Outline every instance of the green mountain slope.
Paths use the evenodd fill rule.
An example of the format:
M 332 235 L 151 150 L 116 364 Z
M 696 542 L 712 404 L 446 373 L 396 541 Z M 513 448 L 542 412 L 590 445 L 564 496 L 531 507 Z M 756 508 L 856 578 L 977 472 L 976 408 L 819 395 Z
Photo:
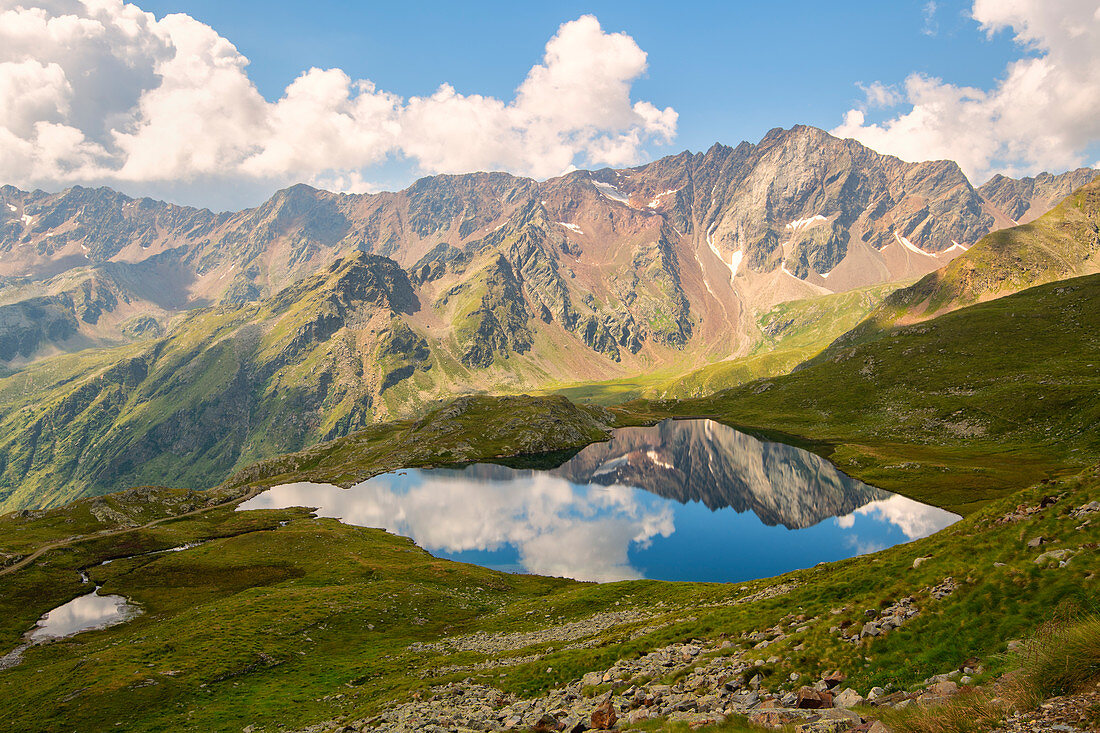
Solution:
M 635 414 L 711 414 L 731 423 L 781 431 L 808 440 L 846 471 L 872 484 L 965 513 L 982 501 L 1024 482 L 1085 465 L 1100 458 L 1100 274 L 1034 287 L 1006 297 L 960 309 L 920 324 L 892 327 L 878 332 L 875 338 L 847 347 L 834 346 L 812 364 L 789 375 L 756 382 L 706 398 L 672 403 L 637 403 L 625 407 Z
M 166 479 L 178 485 L 207 486 L 217 483 L 235 467 L 361 428 L 374 420 L 377 397 L 432 366 L 428 345 L 402 319 L 419 306 L 405 272 L 385 258 L 362 254 L 346 259 L 261 303 L 197 310 L 165 338 L 109 351 L 90 352 L 44 361 L 0 381 L 0 507 L 58 504 L 85 493 L 98 492 Z
M 787 373 L 825 348 L 836 338 L 857 325 L 896 288 L 897 284 L 886 284 L 867 288 L 781 303 L 758 317 L 757 322 L 761 335 L 748 356 L 716 363 L 666 381 L 647 393 L 664 398 L 697 397 L 737 386 L 753 380 Z
M 1055 208 L 1028 224 L 994 232 L 984 237 L 964 254 L 942 268 L 921 278 L 918 282 L 891 295 L 865 322 L 838 341 L 838 346 L 856 342 L 891 324 L 919 321 L 969 304 L 1003 296 L 1035 285 L 1100 271 L 1100 177 L 1073 192 Z

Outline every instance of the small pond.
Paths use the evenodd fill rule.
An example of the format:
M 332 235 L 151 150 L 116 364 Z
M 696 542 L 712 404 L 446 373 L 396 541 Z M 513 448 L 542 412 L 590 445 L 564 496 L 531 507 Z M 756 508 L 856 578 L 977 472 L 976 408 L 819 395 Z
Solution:
M 315 507 L 318 514 L 358 526 L 377 527 L 408 537 L 437 556 L 502 570 L 602 581 L 640 578 L 732 582 L 768 576 L 874 551 L 931 534 L 960 519 L 957 515 L 865 484 L 845 475 L 818 455 L 784 444 L 764 441 L 710 420 L 669 420 L 652 427 L 617 429 L 609 442 L 590 445 L 558 467 L 546 470 L 516 469 L 490 464 L 474 464 L 463 468 L 402 470 L 377 476 L 346 490 L 331 485 L 303 483 L 276 486 L 240 505 L 241 510 L 298 506 Z
M 129 604 L 124 597 L 117 595 L 99 595 L 98 588 L 93 592 L 76 598 L 46 613 L 38 622 L 35 628 L 28 633 L 27 637 L 33 642 L 41 642 L 51 639 L 67 637 L 83 631 L 108 627 L 127 621 L 139 613 L 139 609 Z

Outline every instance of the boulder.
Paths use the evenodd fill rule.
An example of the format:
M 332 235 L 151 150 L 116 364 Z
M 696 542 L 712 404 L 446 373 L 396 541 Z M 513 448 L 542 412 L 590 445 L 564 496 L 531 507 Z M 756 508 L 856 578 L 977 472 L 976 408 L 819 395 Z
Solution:
M 1064 548 L 1049 551 L 1042 553 L 1034 559 L 1034 563 L 1042 567 L 1057 565 L 1060 566 L 1067 562 L 1073 555 L 1072 551 Z
M 820 720 L 803 723 L 798 725 L 795 730 L 799 733 L 839 733 L 850 730 L 854 725 L 851 720 L 829 719 Z
M 597 730 L 608 730 L 613 729 L 618 719 L 612 700 L 608 696 L 592 713 L 590 717 L 591 728 Z
M 819 709 L 832 707 L 833 702 L 831 693 L 817 690 L 808 686 L 802 686 L 797 693 L 796 707 L 802 709 Z
M 937 697 L 947 697 L 958 693 L 958 684 L 952 680 L 937 681 L 928 688 L 928 693 Z
M 586 687 L 589 686 L 596 686 L 602 683 L 602 672 L 589 672 L 584 675 L 581 680 L 581 685 Z
M 833 702 L 834 706 L 842 708 L 850 708 L 855 706 L 864 704 L 865 698 L 851 688 L 847 688 L 835 696 Z
M 556 733 L 564 729 L 564 725 L 556 718 L 548 713 L 544 713 L 532 726 L 532 730 L 538 733 Z

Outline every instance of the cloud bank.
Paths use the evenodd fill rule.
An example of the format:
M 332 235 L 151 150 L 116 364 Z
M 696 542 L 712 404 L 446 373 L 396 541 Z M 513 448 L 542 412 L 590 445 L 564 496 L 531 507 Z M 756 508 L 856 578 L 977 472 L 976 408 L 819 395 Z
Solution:
M 975 0 L 970 14 L 988 35 L 1010 29 L 1018 45 L 1030 54 L 1008 65 L 1002 79 L 991 89 L 963 87 L 921 74 L 910 74 L 898 99 L 878 83 L 866 88 L 867 106 L 847 111 L 842 124 L 831 132 L 835 135 L 854 138 L 874 149 L 912 161 L 946 158 L 956 160 L 975 183 L 982 183 L 994 172 L 1023 176 L 1044 170 L 1061 171 L 1089 162 L 1085 157 L 1088 147 L 1100 139 L 1100 8 L 1094 0 Z M 866 107 L 889 106 L 903 102 L 911 109 L 879 123 L 868 122 Z
M 301 180 L 344 190 L 366 190 L 370 169 L 393 157 L 409 159 L 425 173 L 501 170 L 537 177 L 554 176 L 577 166 L 622 166 L 640 161 L 648 144 L 669 142 L 676 133 L 677 112 L 631 98 L 631 85 L 647 68 L 646 53 L 625 33 L 606 33 L 591 14 L 563 24 L 546 45 L 542 62 L 532 67 L 511 100 L 459 93 L 446 83 L 430 96 L 404 98 L 337 69 L 310 68 L 292 82 L 277 101 L 268 102 L 247 76 L 248 60 L 214 29 L 182 13 L 160 18 L 119 0 L 45 0 L 24 4 L 0 1 L 0 175 L 0 182 L 49 188 L 79 183 L 133 184 L 184 183 L 204 186 L 263 181 L 268 185 Z

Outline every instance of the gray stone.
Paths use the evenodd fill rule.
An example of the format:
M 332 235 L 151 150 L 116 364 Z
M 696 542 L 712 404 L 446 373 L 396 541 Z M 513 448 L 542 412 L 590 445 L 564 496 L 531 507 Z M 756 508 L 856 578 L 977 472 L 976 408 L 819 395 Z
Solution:
M 864 704 L 865 698 L 851 688 L 846 688 L 834 697 L 834 705 L 839 708 L 850 708 L 855 706 Z

